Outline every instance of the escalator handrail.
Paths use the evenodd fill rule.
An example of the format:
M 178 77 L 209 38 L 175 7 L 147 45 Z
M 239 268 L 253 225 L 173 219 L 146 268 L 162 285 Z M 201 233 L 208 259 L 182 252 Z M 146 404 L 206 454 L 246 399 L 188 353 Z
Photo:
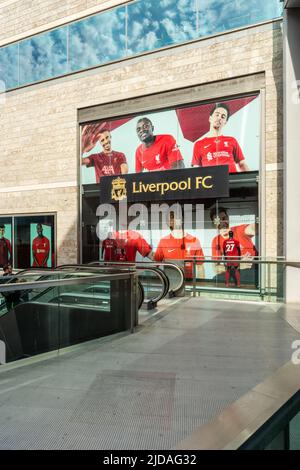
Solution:
M 144 290 L 142 283 L 138 280 L 138 288 L 140 296 L 140 302 L 139 300 L 138 310 L 140 310 L 143 304 L 145 299 L 145 295 Z
M 137 270 L 140 271 L 144 271 L 148 270 L 154 272 L 158 277 L 161 280 L 163 288 L 162 292 L 156 297 L 155 297 L 149 300 L 153 302 L 156 303 L 165 298 L 169 291 L 169 280 L 165 274 L 160 269 L 151 267 L 150 269 L 148 268 L 144 268 L 140 266 L 137 266 Z
M 131 267 L 133 267 L 139 270 L 144 270 L 148 269 L 150 271 L 154 272 L 161 282 L 162 286 L 162 290 L 157 296 L 146 300 L 156 303 L 163 299 L 167 295 L 169 291 L 169 280 L 165 273 L 161 270 L 155 266 L 148 266 L 148 263 L 144 263 L 144 266 L 135 265 L 131 263 Z M 98 262 L 91 263 L 87 265 L 60 265 L 55 269 L 62 270 L 70 268 L 81 270 L 87 270 L 93 268 L 99 269 L 108 268 L 106 269 L 121 267 L 125 268 L 127 266 L 120 266 L 120 263 L 116 263 L 112 266 L 102 265 L 105 263 L 100 261 Z
M 57 268 L 48 268 L 44 269 L 34 268 L 28 268 L 17 272 L 14 276 L 15 277 L 19 275 L 23 275 L 27 273 L 34 274 L 34 273 L 42 275 L 40 277 L 42 278 L 49 275 L 50 274 L 55 274 L 60 270 L 58 266 Z M 140 300 L 138 308 L 140 308 L 144 301 L 144 290 L 142 285 L 139 280 L 138 282 L 138 286 L 140 293 Z M 49 287 L 44 291 L 37 293 L 33 300 L 37 300 L 40 296 L 44 295 L 46 290 L 49 290 L 53 288 Z M 75 269 L 78 268 L 78 265 L 72 265 Z M 67 272 L 66 274 L 66 278 L 68 276 Z
M 102 266 L 102 268 L 119 267 L 120 269 L 125 268 L 143 267 L 144 268 L 158 268 L 168 280 L 168 291 L 164 294 L 162 298 L 163 298 L 171 291 L 175 294 L 181 290 L 184 284 L 184 272 L 177 264 L 168 262 L 143 262 L 138 261 L 134 263 L 122 263 L 122 264 L 115 262 L 106 262 L 102 260 L 83 265 L 79 264 L 70 264 L 60 265 L 55 268 L 45 268 L 41 269 L 35 268 L 31 268 L 19 271 L 16 275 L 21 274 L 27 273 L 32 273 L 36 272 L 41 274 L 41 276 L 46 275 L 46 276 L 57 271 L 68 267 L 73 268 L 76 270 L 81 269 L 85 266 Z M 170 284 L 167 274 L 158 266 L 164 266 L 176 270 L 180 277 L 180 280 L 177 286 L 170 290 Z
M 72 278 L 67 279 L 38 281 L 23 283 L 15 283 L 12 285 L 8 285 L 8 283 L 0 285 L 0 291 L 16 291 L 33 289 L 37 286 L 41 288 L 45 286 L 45 289 L 49 287 L 53 287 L 57 286 L 58 281 L 63 285 L 72 285 L 77 283 L 84 284 L 89 282 L 92 280 L 103 280 L 126 279 L 129 274 L 130 277 L 131 273 L 111 273 L 103 275 L 99 273 L 87 277 L 77 278 L 72 279 Z
M 146 263 L 145 262 L 145 266 L 138 265 L 135 265 L 135 267 L 139 272 L 139 270 L 143 271 L 148 270 L 154 272 L 159 278 L 162 283 L 163 287 L 163 289 L 162 293 L 158 295 L 158 296 L 147 300 L 156 303 L 165 298 L 169 291 L 169 289 L 170 283 L 168 278 L 164 272 L 155 266 L 150 266 Z M 106 262 L 98 261 L 99 262 L 89 263 L 88 267 L 89 266 L 96 266 L 94 267 L 101 266 L 103 263 L 107 264 Z M 113 265 L 116 266 L 117 268 L 117 265 Z
M 134 263 L 126 263 L 122 262 L 122 266 L 126 267 L 126 265 L 129 267 L 136 266 L 136 267 L 140 266 L 145 267 L 158 267 L 160 270 L 160 266 L 165 267 L 171 267 L 169 268 L 176 270 L 179 275 L 180 279 L 178 285 L 172 289 L 171 288 L 172 293 L 176 294 L 176 293 L 181 291 L 185 282 L 184 273 L 183 269 L 175 263 L 167 262 L 150 262 L 138 261 Z M 87 265 L 92 265 L 95 263 L 106 265 L 108 264 L 112 266 L 117 266 L 121 263 L 115 262 L 108 262 L 101 260 L 103 261 L 92 262 Z M 170 288 L 169 291 L 167 292 L 170 292 Z
M 54 267 L 55 271 L 60 271 L 58 270 L 64 271 L 64 268 L 70 268 L 68 267 L 74 268 L 79 270 L 83 267 L 85 268 L 89 267 L 87 265 L 83 265 L 75 264 L 76 265 L 70 264 L 72 265 L 60 265 L 55 268 Z M 144 302 L 145 293 L 144 295 L 144 289 L 140 281 L 138 279 L 138 287 L 140 294 L 140 300 L 138 307 L 139 310 Z

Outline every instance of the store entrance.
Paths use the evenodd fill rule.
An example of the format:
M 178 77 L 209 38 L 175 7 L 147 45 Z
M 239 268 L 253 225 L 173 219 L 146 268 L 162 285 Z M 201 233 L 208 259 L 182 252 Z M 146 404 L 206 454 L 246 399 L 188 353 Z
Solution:
M 184 200 L 155 203 L 147 202 L 124 205 L 126 216 L 121 216 L 119 204 L 111 205 L 112 215 L 105 213 L 105 217 L 99 218 L 96 214 L 100 204 L 98 186 L 84 188 L 82 203 L 82 262 L 87 263 L 103 259 L 103 241 L 113 234 L 116 238 L 122 240 L 123 254 L 126 259 L 126 246 L 131 252 L 134 245 L 134 259 L 130 258 L 130 262 L 147 260 L 175 262 L 184 269 L 187 284 L 206 289 L 236 289 L 240 283 L 241 288 L 254 290 L 259 287 L 259 270 L 253 261 L 260 255 L 259 232 L 259 210 L 257 172 L 250 172 L 246 174 L 230 175 L 230 197 L 219 199 Z M 238 267 L 240 271 L 240 279 L 237 278 L 234 266 L 226 277 L 227 267 L 224 258 L 224 242 L 228 240 L 230 230 L 240 246 L 241 260 Z

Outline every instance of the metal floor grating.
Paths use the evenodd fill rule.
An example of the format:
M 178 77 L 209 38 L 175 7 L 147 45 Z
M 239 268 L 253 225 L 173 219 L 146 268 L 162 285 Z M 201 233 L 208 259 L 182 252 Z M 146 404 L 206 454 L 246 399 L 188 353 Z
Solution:
M 291 343 L 300 336 L 284 319 L 279 308 L 273 305 L 223 302 L 197 298 L 178 303 L 170 310 L 146 321 L 135 334 L 117 338 L 107 343 L 95 342 L 65 355 L 0 373 L 0 449 L 170 449 L 201 425 L 208 421 L 288 361 L 291 356 Z

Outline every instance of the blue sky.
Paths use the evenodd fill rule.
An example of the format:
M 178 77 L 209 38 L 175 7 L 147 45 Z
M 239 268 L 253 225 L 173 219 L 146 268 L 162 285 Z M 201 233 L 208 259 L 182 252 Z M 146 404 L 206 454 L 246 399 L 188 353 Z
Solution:
M 5 84 L 6 89 L 12 88 L 18 86 L 18 46 L 19 45 L 15 44 L 10 46 L 4 47 L 0 49 L 0 78 Z
M 223 0 L 199 0 L 199 4 L 201 7 L 199 10 L 199 21 L 200 35 L 203 36 L 224 31 L 224 30 L 237 28 L 245 25 L 278 17 L 282 14 L 283 4 L 278 0 L 228 0 L 227 2 Z
M 138 0 L 125 6 L 119 7 L 108 11 L 20 42 L 18 56 L 18 44 L 0 48 L 0 77 L 5 83 L 7 89 L 20 85 L 64 74 L 70 71 L 83 69 L 142 52 L 190 40 L 200 36 L 204 36 L 253 23 L 281 16 L 283 5 L 279 0 Z M 67 38 L 69 34 L 69 51 L 67 51 Z M 21 80 L 18 84 L 18 75 Z M 18 63 L 20 68 L 18 73 Z
M 128 51 L 129 55 L 139 52 L 159 48 L 170 44 L 182 42 L 196 38 L 196 19 L 195 0 L 160 0 L 158 5 L 157 0 L 143 0 L 138 2 L 128 5 Z
M 20 85 L 40 80 L 54 76 L 61 75 L 67 72 L 67 27 L 63 27 L 44 34 L 38 35 L 28 40 L 22 41 L 20 44 Z
M 126 7 L 121 7 L 112 10 L 75 23 L 69 26 L 70 56 L 70 71 L 93 66 L 120 58 L 125 56 L 125 42 L 126 22 L 125 17 Z

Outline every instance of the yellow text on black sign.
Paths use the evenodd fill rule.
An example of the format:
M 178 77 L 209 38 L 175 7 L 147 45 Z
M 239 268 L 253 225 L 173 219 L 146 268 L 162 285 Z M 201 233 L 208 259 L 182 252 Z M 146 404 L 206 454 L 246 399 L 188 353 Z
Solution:
M 212 180 L 212 176 L 201 176 L 194 178 L 188 177 L 187 179 L 180 181 L 152 183 L 148 183 L 138 182 L 140 183 L 133 182 L 133 194 L 142 193 L 146 194 L 149 193 L 158 193 L 162 196 L 171 191 L 189 191 L 193 189 L 199 190 L 201 188 L 209 190 L 213 188 Z

